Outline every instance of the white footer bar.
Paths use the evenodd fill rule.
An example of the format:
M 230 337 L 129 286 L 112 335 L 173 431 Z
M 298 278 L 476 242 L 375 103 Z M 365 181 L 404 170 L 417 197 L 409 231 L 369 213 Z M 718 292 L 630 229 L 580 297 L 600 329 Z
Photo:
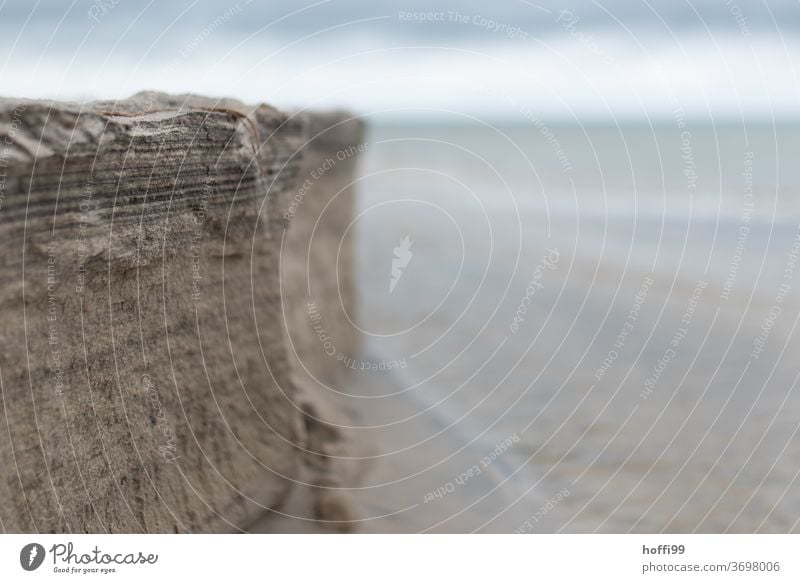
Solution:
M 198 577 L 197 581 L 265 581 L 384 582 L 421 583 L 425 581 L 612 581 L 694 581 L 745 582 L 800 581 L 800 539 L 792 535 L 59 535 L 1 535 L 0 540 L 0 581 L 99 581 L 120 582 L 165 581 L 171 578 Z

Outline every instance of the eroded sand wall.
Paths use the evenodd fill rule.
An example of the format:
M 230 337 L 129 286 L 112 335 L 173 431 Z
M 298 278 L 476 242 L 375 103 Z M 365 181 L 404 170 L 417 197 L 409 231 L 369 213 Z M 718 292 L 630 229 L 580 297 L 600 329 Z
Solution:
M 142 94 L 124 102 L 80 106 L 0 100 L 0 234 L 4 243 L 0 259 L 0 369 L 4 429 L 0 435 L 0 520 L 9 532 L 195 532 L 245 529 L 255 518 L 280 507 L 308 458 L 308 428 L 301 412 L 315 395 L 298 396 L 292 378 L 293 357 L 287 341 L 285 314 L 298 311 L 282 294 L 279 264 L 298 261 L 295 251 L 280 252 L 288 227 L 302 240 L 305 221 L 286 221 L 286 212 L 309 161 L 303 147 L 321 117 L 285 114 L 267 106 L 251 107 L 204 98 Z M 321 198 L 338 189 L 320 183 L 315 194 Z M 338 133 L 338 139 L 360 141 L 359 131 Z M 350 282 L 344 283 L 345 303 L 352 302 Z M 313 270 L 335 269 L 325 261 L 312 265 Z M 315 280 L 330 282 L 333 274 L 315 274 Z M 309 330 L 299 332 L 307 351 Z M 340 166 L 339 172 L 353 172 L 352 164 Z M 351 269 L 346 251 L 343 274 Z M 348 145 L 328 143 L 334 152 Z
M 309 119 L 298 186 L 284 216 L 290 228 L 286 229 L 283 245 L 284 256 L 295 258 L 282 264 L 282 293 L 290 300 L 286 303 L 287 333 L 295 365 L 296 377 L 326 388 L 341 388 L 345 372 L 356 356 L 359 335 L 355 325 L 356 297 L 354 282 L 353 248 L 357 235 L 357 219 L 354 215 L 354 200 L 357 176 L 355 170 L 359 158 L 366 150 L 363 123 L 346 113 L 316 114 Z

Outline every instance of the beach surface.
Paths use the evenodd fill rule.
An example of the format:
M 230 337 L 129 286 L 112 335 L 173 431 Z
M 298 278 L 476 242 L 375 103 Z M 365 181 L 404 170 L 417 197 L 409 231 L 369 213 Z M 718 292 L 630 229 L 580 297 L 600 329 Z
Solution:
M 355 505 L 359 530 L 381 532 L 796 532 L 800 503 L 794 493 L 798 474 L 796 360 L 798 225 L 795 170 L 779 164 L 774 143 L 787 143 L 795 128 L 691 128 L 688 152 L 681 128 L 564 128 L 553 132 L 558 146 L 537 128 L 391 126 L 373 129 L 359 187 L 361 199 L 349 236 L 357 242 L 359 311 L 349 316 L 366 339 L 358 355 L 337 355 L 349 376 L 328 394 L 354 415 L 346 430 L 365 449 L 357 457 L 363 470 L 340 490 Z

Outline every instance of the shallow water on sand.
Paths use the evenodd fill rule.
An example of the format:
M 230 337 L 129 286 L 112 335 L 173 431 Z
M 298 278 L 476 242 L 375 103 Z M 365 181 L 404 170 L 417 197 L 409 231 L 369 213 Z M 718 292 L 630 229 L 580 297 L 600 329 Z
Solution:
M 673 128 L 559 128 L 546 135 L 539 128 L 419 127 L 377 128 L 370 137 L 353 237 L 358 238 L 361 311 L 351 317 L 366 334 L 365 352 L 355 364 L 354 403 L 372 427 L 360 431 L 383 451 L 359 497 L 369 518 L 392 514 L 366 522 L 367 530 L 504 531 L 786 532 L 799 530 L 800 500 L 798 496 L 800 397 L 796 391 L 800 273 L 795 263 L 800 252 L 797 169 L 787 166 L 797 128 L 692 128 L 687 156 L 685 135 Z

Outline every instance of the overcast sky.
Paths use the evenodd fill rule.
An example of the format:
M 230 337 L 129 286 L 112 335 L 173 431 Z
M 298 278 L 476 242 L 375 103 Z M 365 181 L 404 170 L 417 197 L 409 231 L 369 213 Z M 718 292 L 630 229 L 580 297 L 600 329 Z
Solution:
M 285 106 L 344 106 L 367 112 L 421 113 L 448 110 L 491 116 L 513 116 L 523 110 L 551 116 L 635 117 L 669 115 L 677 107 L 697 116 L 799 116 L 800 4 L 795 0 L 707 0 L 691 2 L 680 0 L 565 0 L 424 1 L 286 0 L 224 2 L 208 0 L 0 0 L 0 94 L 71 99 L 102 97 L 120 98 L 145 88 L 235 96 L 250 101 L 268 101 Z

